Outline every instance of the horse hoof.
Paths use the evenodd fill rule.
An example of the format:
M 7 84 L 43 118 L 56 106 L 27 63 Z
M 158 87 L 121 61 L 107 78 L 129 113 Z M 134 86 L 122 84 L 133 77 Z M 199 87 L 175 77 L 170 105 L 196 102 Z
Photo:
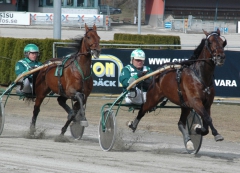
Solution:
M 218 135 L 214 136 L 216 142 L 221 141 L 225 140 L 224 139 L 219 133 Z
M 135 132 L 136 128 L 133 127 L 133 121 L 129 121 L 128 123 L 128 127 L 132 129 L 133 132 Z
M 34 134 L 36 131 L 36 129 L 34 125 L 32 124 L 30 124 L 30 128 L 29 131 L 30 135 L 34 135 Z
M 199 124 L 195 124 L 194 123 L 193 128 L 196 133 L 196 129 L 199 128 L 201 129 L 201 125 Z
M 194 150 L 194 146 L 191 140 L 189 140 L 186 144 L 187 151 L 188 150 L 193 151 Z
M 80 125 L 84 127 L 88 127 L 88 121 L 84 120 L 85 121 L 80 121 Z

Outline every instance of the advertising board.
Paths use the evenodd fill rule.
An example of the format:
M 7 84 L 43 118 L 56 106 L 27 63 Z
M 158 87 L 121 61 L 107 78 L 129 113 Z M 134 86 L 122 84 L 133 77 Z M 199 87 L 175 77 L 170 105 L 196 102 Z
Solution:
M 93 77 L 94 83 L 93 92 L 97 93 L 120 94 L 122 91 L 122 87 L 119 81 L 120 72 L 124 66 L 130 63 L 130 55 L 133 49 L 102 49 L 101 54 L 99 59 L 93 59 L 92 64 Z M 229 97 L 240 97 L 240 59 L 238 51 L 225 51 L 226 57 L 225 64 L 221 67 L 216 67 L 214 76 L 213 80 L 214 86 L 216 90 L 216 96 Z M 144 51 L 146 55 L 145 65 L 150 66 L 154 71 L 161 65 L 168 62 L 180 62 L 188 59 L 192 54 L 194 50 L 154 50 L 146 49 Z M 58 57 L 65 56 L 73 51 L 73 49 L 66 51 L 66 49 L 58 48 L 57 53 Z
M 0 12 L 0 24 L 7 25 L 30 25 L 30 14 L 28 13 L 11 12 L 10 12 Z

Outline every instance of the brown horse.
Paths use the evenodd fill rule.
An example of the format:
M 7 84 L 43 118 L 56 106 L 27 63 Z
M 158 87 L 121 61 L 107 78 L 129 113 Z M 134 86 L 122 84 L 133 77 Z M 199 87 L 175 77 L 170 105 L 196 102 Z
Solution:
M 42 102 L 48 93 L 52 92 L 57 93 L 60 95 L 57 100 L 58 100 L 59 105 L 63 107 L 68 114 L 68 119 L 61 131 L 62 136 L 66 131 L 68 126 L 75 118 L 79 118 L 81 126 L 88 126 L 88 124 L 85 115 L 85 106 L 88 97 L 93 87 L 93 80 L 91 74 L 92 73 L 91 69 L 92 55 L 94 58 L 98 58 L 101 50 L 99 44 L 100 38 L 97 33 L 97 29 L 95 25 L 90 29 L 85 23 L 85 28 L 86 32 L 83 37 L 79 39 L 74 40 L 79 44 L 75 47 L 79 50 L 70 57 L 62 59 L 54 58 L 48 61 L 54 62 L 59 61 L 63 63 L 59 66 L 55 65 L 42 69 L 37 76 L 35 83 L 35 93 L 36 97 L 33 114 L 32 120 L 30 128 L 30 132 L 34 133 L 37 117 L 40 111 L 40 107 Z M 72 110 L 66 103 L 67 99 L 71 99 L 75 102 Z M 56 70 L 58 67 L 58 72 Z M 62 74 L 60 73 L 62 70 Z
M 220 31 L 218 30 L 214 32 L 208 33 L 203 30 L 204 34 L 206 35 L 206 39 L 202 39 L 201 43 L 195 50 L 193 55 L 188 62 L 182 63 L 182 68 L 175 70 L 177 69 L 168 70 L 161 74 L 155 76 L 152 83 L 149 88 L 147 92 L 147 96 L 146 101 L 142 106 L 138 113 L 137 117 L 127 125 L 134 131 L 135 131 L 139 122 L 146 112 L 152 109 L 160 102 L 166 97 L 173 103 L 181 106 L 181 115 L 178 123 L 179 129 L 183 134 L 185 145 L 188 141 L 192 145 L 191 139 L 186 133 L 185 128 L 187 117 L 193 108 L 201 117 L 203 121 L 203 127 L 196 127 L 195 130 L 197 134 L 205 135 L 209 133 L 209 126 L 216 141 L 221 141 L 224 139 L 217 131 L 214 127 L 210 115 L 210 110 L 215 96 L 214 83 L 213 79 L 215 66 L 220 66 L 224 64 L 225 60 L 224 47 L 226 46 L 227 42 L 220 37 Z M 193 150 L 192 146 L 189 146 L 191 151 Z

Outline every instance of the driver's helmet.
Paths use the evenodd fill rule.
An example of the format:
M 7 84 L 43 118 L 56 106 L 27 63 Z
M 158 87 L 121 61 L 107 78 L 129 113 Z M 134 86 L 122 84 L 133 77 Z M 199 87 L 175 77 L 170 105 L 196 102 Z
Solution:
M 145 55 L 144 51 L 140 49 L 135 49 L 137 50 L 132 51 L 130 58 L 131 58 L 130 61 L 131 65 L 132 64 L 132 60 L 134 59 L 145 60 Z
M 34 44 L 29 44 L 25 46 L 24 51 L 24 56 L 27 57 L 28 57 L 29 53 L 32 52 L 37 52 L 39 57 L 39 50 L 38 46 L 37 46 Z

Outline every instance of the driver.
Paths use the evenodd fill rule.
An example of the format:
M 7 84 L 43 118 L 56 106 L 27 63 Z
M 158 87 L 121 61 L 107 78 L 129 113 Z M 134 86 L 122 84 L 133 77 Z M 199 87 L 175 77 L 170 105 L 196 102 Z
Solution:
M 121 72 L 119 79 L 123 87 L 124 91 L 126 91 L 126 88 L 137 79 L 143 76 L 152 72 L 152 71 L 149 66 L 144 66 L 145 56 L 145 55 L 144 51 L 140 49 L 135 49 L 137 50 L 133 50 L 130 57 L 130 64 L 124 67 Z M 134 87 L 130 91 L 126 96 L 125 100 L 127 104 L 128 103 L 131 104 L 131 103 L 139 105 L 143 104 L 146 100 L 146 92 L 152 80 L 152 77 L 150 77 L 140 82 Z
M 31 70 L 32 69 L 40 66 L 43 64 L 40 62 L 38 62 L 39 50 L 38 46 L 37 46 L 34 44 L 29 44 L 27 45 L 26 45 L 23 52 L 24 54 L 24 58 L 18 61 L 15 66 L 15 72 L 17 76 L 21 75 L 21 74 Z M 27 94 L 32 93 L 32 77 L 33 75 L 31 74 L 20 79 L 16 87 L 16 93 L 21 95 L 25 93 Z

